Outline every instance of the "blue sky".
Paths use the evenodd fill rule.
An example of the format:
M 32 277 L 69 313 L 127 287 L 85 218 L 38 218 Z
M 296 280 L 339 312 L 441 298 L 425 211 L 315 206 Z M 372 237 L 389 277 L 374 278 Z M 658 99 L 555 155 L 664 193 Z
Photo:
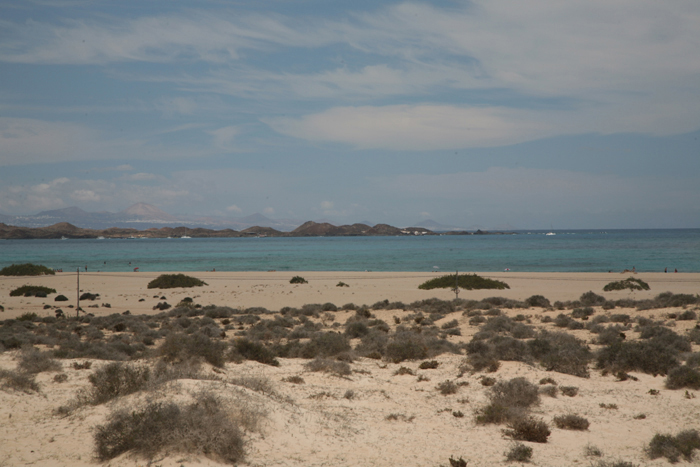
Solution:
M 426 219 L 467 228 L 700 228 L 700 5 L 697 1 L 482 1 L 383 2 L 308 0 L 225 1 L 27 0 L 0 3 L 0 214 L 24 214 L 72 206 L 91 211 L 119 211 L 138 201 L 153 204 L 172 214 L 243 216 L 259 212 L 273 218 L 325 219 L 337 224 L 365 221 L 407 226 Z

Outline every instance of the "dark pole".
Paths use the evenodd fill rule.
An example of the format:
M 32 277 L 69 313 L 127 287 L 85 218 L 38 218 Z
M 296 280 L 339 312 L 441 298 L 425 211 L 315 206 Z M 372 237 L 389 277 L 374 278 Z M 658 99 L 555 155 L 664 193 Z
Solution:
M 458 270 L 456 271 L 455 282 L 455 289 L 456 299 L 458 299 L 459 288 L 458 281 Z
M 80 299 L 79 279 L 80 268 L 78 266 L 77 271 L 77 300 L 76 315 L 79 319 L 79 315 L 80 305 L 79 307 Z

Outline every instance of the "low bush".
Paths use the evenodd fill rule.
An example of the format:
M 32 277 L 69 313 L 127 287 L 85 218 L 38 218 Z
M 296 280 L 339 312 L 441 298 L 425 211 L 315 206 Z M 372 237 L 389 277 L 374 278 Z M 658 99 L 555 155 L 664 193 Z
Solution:
M 22 351 L 19 357 L 19 361 L 17 366 L 20 371 L 31 374 L 35 374 L 48 371 L 61 371 L 62 367 L 61 363 L 54 359 L 50 352 L 43 352 L 34 348 L 30 348 Z
M 395 363 L 399 363 L 408 360 L 412 360 L 425 359 L 428 355 L 428 348 L 424 340 L 422 335 L 414 333 L 410 331 L 403 331 L 395 333 L 386 345 L 385 355 L 387 359 Z
M 508 462 L 529 462 L 532 457 L 533 451 L 532 447 L 525 445 L 521 443 L 515 443 L 508 452 L 504 453 Z
M 219 367 L 223 367 L 225 362 L 225 357 L 226 343 L 212 339 L 208 336 L 199 332 L 195 332 L 191 334 L 175 333 L 169 334 L 159 348 L 159 353 L 168 361 L 177 361 L 182 362 L 194 358 L 202 358 L 213 366 Z
M 4 388 L 20 391 L 27 393 L 39 391 L 39 386 L 35 379 L 34 375 L 18 371 L 6 370 L 0 369 L 0 382 Z
M 677 463 L 682 456 L 686 461 L 691 461 L 695 450 L 700 448 L 700 435 L 697 430 L 692 429 L 683 431 L 674 436 L 669 434 L 657 434 L 653 437 L 646 450 L 647 455 L 652 459 L 664 457 L 671 463 Z
M 182 274 L 163 274 L 148 283 L 147 288 L 152 289 L 186 288 L 209 285 L 199 279 Z
M 52 288 L 41 286 L 26 285 L 17 288 L 11 291 L 9 295 L 11 296 L 38 297 L 45 297 L 49 294 L 56 293 L 56 290 Z
M 255 361 L 272 366 L 279 366 L 280 364 L 276 357 L 275 352 L 274 352 L 259 341 L 253 341 L 243 338 L 241 339 L 236 339 L 233 345 L 233 349 L 241 356 L 246 359 Z
M 69 299 L 64 295 L 57 295 L 54 300 L 55 301 L 60 302 L 64 301 L 68 301 Z
M 449 275 L 440 277 L 429 280 L 417 287 L 422 290 L 428 290 L 438 288 L 454 288 L 456 284 L 461 288 L 467 290 L 490 289 L 509 289 L 509 285 L 504 282 L 481 277 L 475 274 L 467 274 L 459 276 Z
M 588 306 L 587 307 L 581 308 L 576 308 L 572 311 L 571 316 L 574 318 L 581 319 L 585 319 L 595 313 L 594 309 Z
M 584 307 L 597 306 L 602 306 L 606 301 L 605 297 L 598 295 L 591 291 L 585 293 L 580 296 L 579 301 Z
M 14 264 L 5 267 L 0 270 L 0 276 L 28 276 L 51 275 L 55 275 L 55 272 L 51 269 L 42 265 L 37 265 L 30 263 L 26 263 L 24 264 Z
M 424 361 L 419 365 L 419 369 L 434 369 L 438 368 L 439 364 L 440 363 L 435 360 L 432 360 L 428 361 Z
M 533 295 L 525 300 L 525 302 L 529 307 L 533 307 L 550 308 L 551 306 L 550 301 L 542 295 Z
M 611 282 L 604 286 L 603 291 L 612 291 L 629 289 L 630 290 L 649 290 L 650 288 L 648 284 L 640 279 L 630 277 L 624 280 Z
M 124 409 L 113 413 L 109 416 L 107 424 L 96 427 L 94 438 L 97 458 L 102 461 L 110 460 L 126 452 L 132 452 L 152 459 L 160 451 L 174 451 L 184 453 L 201 453 L 208 457 L 234 464 L 242 460 L 244 456 L 244 441 L 239 425 L 224 409 L 224 405 L 212 395 L 204 395 L 192 404 L 180 405 L 171 402 L 163 403 L 150 402 L 145 407 L 137 409 Z
M 309 282 L 302 277 L 300 276 L 295 276 L 290 279 L 290 284 L 305 284 Z
M 305 364 L 305 368 L 309 371 L 316 372 L 324 372 L 334 374 L 340 376 L 345 376 L 351 374 L 351 369 L 349 364 L 345 362 L 337 361 L 326 359 L 315 359 Z
M 503 430 L 504 435 L 516 440 L 542 443 L 546 443 L 551 432 L 546 422 L 542 420 L 529 417 L 523 417 L 521 418 L 517 418 L 509 423 L 507 429 Z
M 451 381 L 447 380 L 440 383 L 435 388 L 443 395 L 447 395 L 456 394 L 459 388 L 458 385 Z
M 492 387 L 489 396 L 492 403 L 508 407 L 522 407 L 526 408 L 540 403 L 538 386 L 528 381 L 522 377 L 518 377 L 507 381 L 503 381 L 499 382 Z
M 576 430 L 580 430 L 582 431 L 587 430 L 590 424 L 587 419 L 578 415 L 572 414 L 563 415 L 554 417 L 553 421 L 556 426 L 561 429 Z
M 666 387 L 669 389 L 679 389 L 681 388 L 700 389 L 700 371 L 687 365 L 686 365 L 670 370 L 666 379 Z
M 574 397 L 579 394 L 578 393 L 579 391 L 578 387 L 570 386 L 560 386 L 559 388 L 562 394 L 567 396 L 570 397 Z
M 118 397 L 131 394 L 145 388 L 150 378 L 150 370 L 146 367 L 141 367 L 118 363 L 109 363 L 88 376 L 88 380 L 92 386 L 87 394 L 88 402 L 94 405 L 98 405 Z

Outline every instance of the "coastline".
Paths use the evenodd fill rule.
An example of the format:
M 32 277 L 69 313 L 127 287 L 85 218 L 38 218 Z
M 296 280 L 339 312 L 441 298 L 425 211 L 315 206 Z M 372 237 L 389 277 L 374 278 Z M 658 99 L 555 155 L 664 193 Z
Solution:
M 371 305 L 382 300 L 407 303 L 433 298 L 448 300 L 455 298 L 455 293 L 447 289 L 419 290 L 418 285 L 432 278 L 442 276 L 446 272 L 360 272 L 326 271 L 214 272 L 210 271 L 184 272 L 205 282 L 208 286 L 189 288 L 147 289 L 148 282 L 162 274 L 175 274 L 179 272 L 94 272 L 80 273 L 80 291 L 101 295 L 96 301 L 81 301 L 81 307 L 87 312 L 100 316 L 128 311 L 133 314 L 157 314 L 153 307 L 164 300 L 174 307 L 182 298 L 189 297 L 204 306 L 211 304 L 236 308 L 263 307 L 275 312 L 286 306 L 297 307 L 313 303 L 332 303 L 339 307 L 348 303 Z M 476 273 L 481 276 L 506 282 L 511 289 L 497 290 L 460 290 L 459 298 L 479 300 L 496 296 L 523 301 L 533 295 L 542 295 L 552 302 L 576 300 L 585 292 L 592 291 L 611 300 L 629 298 L 637 300 L 650 299 L 663 292 L 669 292 L 695 295 L 700 293 L 700 273 L 573 273 L 517 272 Z M 77 296 L 76 272 L 65 272 L 50 276 L 3 276 L 0 280 L 0 304 L 5 307 L 0 319 L 16 318 L 24 313 L 33 312 L 40 316 L 53 316 L 53 309 L 44 309 L 45 305 L 58 306 L 68 313 L 67 305 L 75 305 Z M 651 286 L 649 291 L 623 291 L 603 292 L 603 287 L 610 282 L 625 279 L 631 276 L 643 280 Z M 25 297 L 9 297 L 9 292 L 23 285 L 39 285 L 54 288 L 58 292 L 45 298 Z M 290 284 L 288 280 L 297 275 L 304 277 L 308 284 Z M 60 293 L 69 298 L 68 302 L 55 302 L 54 298 Z M 338 282 L 345 282 L 349 287 L 337 287 Z M 108 303 L 110 308 L 102 307 Z

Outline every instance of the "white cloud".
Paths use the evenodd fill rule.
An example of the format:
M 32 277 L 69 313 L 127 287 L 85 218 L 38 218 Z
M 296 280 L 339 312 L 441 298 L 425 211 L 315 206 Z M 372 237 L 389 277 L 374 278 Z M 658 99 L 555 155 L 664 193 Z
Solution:
M 80 202 L 99 202 L 101 199 L 98 194 L 91 190 L 76 190 L 69 196 L 74 200 Z
M 552 128 L 533 112 L 522 111 L 503 108 L 464 108 L 441 105 L 397 105 L 381 107 L 350 107 L 334 108 L 318 114 L 310 115 L 298 119 L 286 118 L 270 119 L 266 121 L 274 130 L 287 135 L 314 141 L 327 141 L 347 143 L 362 148 L 379 148 L 403 150 L 421 150 L 492 146 L 512 144 L 545 136 L 552 133 Z
M 230 212 L 241 213 L 242 213 L 242 209 L 236 205 L 233 205 L 226 207 L 226 210 Z
M 206 132 L 213 137 L 213 142 L 216 147 L 224 150 L 229 149 L 233 149 L 233 143 L 236 137 L 240 132 L 238 128 L 234 126 L 229 126 Z
M 334 204 L 333 202 L 328 201 L 324 201 L 322 202 L 321 203 L 321 208 L 325 210 L 329 210 L 333 208 Z

